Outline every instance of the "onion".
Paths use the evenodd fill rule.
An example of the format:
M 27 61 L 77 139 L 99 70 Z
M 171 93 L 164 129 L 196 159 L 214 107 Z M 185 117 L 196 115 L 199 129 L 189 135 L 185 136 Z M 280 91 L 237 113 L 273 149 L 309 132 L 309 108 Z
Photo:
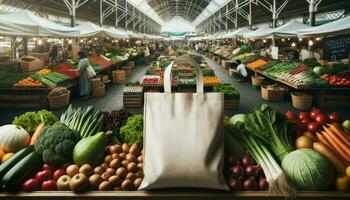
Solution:
M 341 123 L 342 119 L 341 119 L 340 115 L 336 114 L 338 113 L 333 112 L 328 115 L 328 120 L 331 122 L 336 122 Z
M 238 179 L 230 179 L 229 184 L 230 188 L 233 190 L 239 191 L 242 190 L 242 182 Z
M 327 118 L 324 114 L 320 114 L 318 115 L 317 115 L 315 120 L 318 124 L 323 125 L 324 125 L 328 122 Z
M 251 157 L 247 152 L 243 157 L 242 156 L 241 162 L 243 166 L 243 167 L 247 167 L 248 166 L 253 165 L 253 161 Z
M 308 118 L 304 119 L 302 119 L 301 122 L 302 123 L 306 125 L 312 121 Z
M 309 119 L 309 114 L 306 112 L 300 112 L 298 118 L 300 119 L 298 120 Z
M 310 113 L 310 118 L 314 120 L 315 120 L 318 115 L 323 113 L 322 112 L 320 109 L 313 108 L 313 109 Z
M 291 111 L 287 111 L 285 114 L 287 118 L 291 121 L 293 121 L 297 119 L 297 116 Z
M 264 178 L 260 178 L 259 181 L 259 185 L 258 183 L 259 189 L 260 191 L 264 191 L 268 190 L 269 186 L 269 185 L 266 179 Z
M 228 162 L 233 166 L 239 165 L 240 161 L 238 158 L 232 155 L 230 155 L 227 159 Z
M 245 175 L 249 177 L 250 176 L 256 176 L 257 172 L 256 169 L 257 171 L 257 167 L 255 166 L 249 165 L 251 166 L 247 166 L 245 169 Z
M 320 126 L 317 122 L 310 122 L 307 127 L 307 130 L 311 132 L 311 133 L 315 133 L 319 130 L 320 130 L 321 127 Z
M 244 188 L 244 190 L 250 191 L 254 191 L 258 189 L 258 187 L 257 183 L 254 179 L 250 178 L 248 179 L 246 179 L 243 184 Z
M 230 168 L 231 174 L 233 178 L 239 178 L 243 177 L 244 173 L 244 169 L 240 166 L 234 166 Z

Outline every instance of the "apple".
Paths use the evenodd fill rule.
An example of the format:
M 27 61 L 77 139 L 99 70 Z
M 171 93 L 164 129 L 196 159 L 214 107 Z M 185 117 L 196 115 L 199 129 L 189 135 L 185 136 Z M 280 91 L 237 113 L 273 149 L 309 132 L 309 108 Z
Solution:
M 57 189 L 60 191 L 66 191 L 70 190 L 70 185 L 71 177 L 68 175 L 64 175 L 60 177 L 57 181 Z

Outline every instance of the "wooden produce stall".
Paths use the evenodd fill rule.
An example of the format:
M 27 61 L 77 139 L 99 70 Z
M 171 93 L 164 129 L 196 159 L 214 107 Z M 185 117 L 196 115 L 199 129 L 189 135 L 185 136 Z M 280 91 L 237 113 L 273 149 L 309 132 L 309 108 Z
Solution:
M 124 191 L 120 192 L 114 191 L 101 191 L 81 193 L 75 194 L 69 191 L 65 192 L 50 191 L 44 192 L 35 192 L 27 193 L 23 192 L 14 194 L 2 193 L 0 195 L 0 199 L 9 200 L 38 200 L 42 199 L 49 200 L 94 200 L 98 199 L 111 200 L 179 200 L 189 199 L 200 200 L 270 200 L 284 200 L 285 196 L 269 194 L 268 192 L 253 192 L 249 191 L 245 192 L 232 192 L 210 191 L 212 190 L 204 191 L 193 190 L 181 191 L 176 190 L 166 191 L 160 191 L 147 192 L 141 191 Z M 350 193 L 332 192 L 326 192 L 320 191 L 318 192 L 298 192 L 294 198 L 297 200 L 345 200 L 350 198 Z

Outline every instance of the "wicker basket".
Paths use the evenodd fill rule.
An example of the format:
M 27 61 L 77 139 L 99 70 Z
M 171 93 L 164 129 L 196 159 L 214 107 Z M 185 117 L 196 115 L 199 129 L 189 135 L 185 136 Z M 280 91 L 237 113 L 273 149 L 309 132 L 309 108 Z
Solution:
M 69 105 L 70 101 L 70 90 L 68 93 L 61 96 L 51 97 L 47 96 L 49 104 L 50 109 L 58 109 L 63 108 Z
M 313 98 L 312 96 L 306 93 L 298 92 L 292 92 L 291 94 L 293 107 L 300 110 L 310 110 L 312 106 L 312 102 Z
M 106 85 L 102 84 L 101 85 L 95 88 L 93 88 L 92 93 L 92 95 L 94 98 L 103 97 L 105 96 L 105 86 Z
M 252 85 L 255 86 L 261 86 L 263 83 L 265 79 L 263 76 L 260 76 L 256 75 L 251 77 Z
M 95 88 L 101 85 L 101 79 L 99 78 L 94 78 L 90 80 L 92 88 Z
M 268 88 L 269 85 L 262 85 L 261 88 L 261 98 L 267 101 L 277 102 L 285 100 L 284 99 L 284 95 L 285 91 L 283 89 L 276 87 L 276 89 L 270 90 Z
M 126 74 L 124 73 L 127 73 L 123 70 L 117 70 L 112 72 L 113 82 L 119 84 L 123 84 L 125 82 Z

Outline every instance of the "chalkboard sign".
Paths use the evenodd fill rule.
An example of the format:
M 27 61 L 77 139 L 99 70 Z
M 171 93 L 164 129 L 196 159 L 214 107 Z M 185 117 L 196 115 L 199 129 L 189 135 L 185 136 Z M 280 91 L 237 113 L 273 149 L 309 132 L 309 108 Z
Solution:
M 350 35 L 341 35 L 343 36 L 338 36 L 326 38 L 324 42 L 324 49 L 323 47 L 324 55 L 324 59 L 330 61 L 340 60 L 342 59 L 349 58 L 350 50 Z

